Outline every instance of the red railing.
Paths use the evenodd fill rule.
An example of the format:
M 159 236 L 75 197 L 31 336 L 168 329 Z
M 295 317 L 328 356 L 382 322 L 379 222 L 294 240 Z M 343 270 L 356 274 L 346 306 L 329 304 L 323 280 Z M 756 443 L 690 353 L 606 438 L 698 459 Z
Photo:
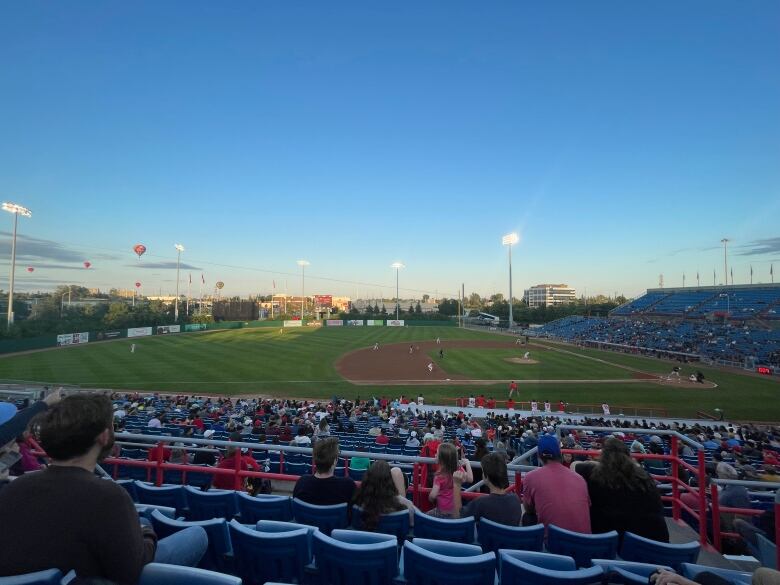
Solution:
M 558 402 L 551 403 L 551 412 L 546 412 L 543 408 L 543 402 L 537 402 L 540 409 L 536 410 L 538 415 L 549 415 L 562 416 L 574 414 L 586 415 L 591 414 L 603 416 L 602 404 L 578 403 L 566 403 L 566 411 L 559 410 Z M 641 407 L 621 405 L 610 405 L 610 416 L 615 416 L 619 414 L 632 417 L 649 417 L 668 418 L 666 409 L 658 407 Z M 468 407 L 468 398 L 460 397 L 447 397 L 442 400 L 453 404 L 458 408 L 481 408 L 476 406 Z M 513 406 L 514 410 L 531 411 L 531 401 L 516 401 Z M 507 400 L 495 400 L 496 407 L 484 405 L 481 409 L 487 412 L 495 408 L 506 409 Z

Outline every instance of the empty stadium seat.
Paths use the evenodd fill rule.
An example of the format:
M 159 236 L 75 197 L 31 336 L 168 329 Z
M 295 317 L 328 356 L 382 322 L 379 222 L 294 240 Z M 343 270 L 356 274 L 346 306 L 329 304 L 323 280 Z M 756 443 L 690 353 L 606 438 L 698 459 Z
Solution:
M 630 532 L 625 532 L 620 554 L 621 559 L 636 562 L 667 565 L 676 571 L 680 570 L 683 562 L 694 563 L 698 557 L 700 544 L 694 541 L 682 544 L 675 544 L 663 543 L 639 536 Z M 598 557 L 602 558 L 612 558 L 610 557 Z
M 143 504 L 135 504 L 135 508 L 140 516 L 151 520 L 152 510 L 158 510 L 162 514 L 172 519 L 176 519 L 176 509 L 164 506 L 159 506 Z
M 232 553 L 230 537 L 226 520 L 224 518 L 199 521 L 182 521 L 169 518 L 155 509 L 151 515 L 152 524 L 158 538 L 164 538 L 179 531 L 192 526 L 201 526 L 206 532 L 208 536 L 208 548 L 199 566 L 206 569 L 222 571 L 226 568 L 226 556 Z
M 294 518 L 297 522 L 317 527 L 324 533 L 329 535 L 335 529 L 348 527 L 348 504 L 341 504 L 326 506 L 319 506 L 310 504 L 294 497 L 292 501 Z
M 138 501 L 143 504 L 150 504 L 175 508 L 178 515 L 183 515 L 187 508 L 187 503 L 186 494 L 182 486 L 164 486 L 158 487 L 136 481 L 135 488 L 138 495 Z
M 388 535 L 393 535 L 397 538 L 399 547 L 410 533 L 410 515 L 408 510 L 405 509 L 400 511 L 381 515 L 377 526 L 375 532 L 382 533 Z M 362 509 L 358 506 L 353 506 L 352 511 L 352 526 L 357 530 L 364 530 L 362 518 Z
M 588 567 L 592 558 L 609 559 L 615 558 L 618 546 L 618 535 L 616 531 L 600 534 L 585 534 L 563 529 L 551 524 L 548 528 L 548 534 L 547 549 L 550 553 L 569 556 L 573 558 L 578 567 Z M 638 559 L 626 559 L 630 560 L 640 560 Z
M 59 585 L 63 576 L 61 571 L 57 569 L 50 569 L 31 573 L 12 576 L 0 577 L 0 585 Z
M 414 534 L 415 538 L 432 539 L 469 544 L 474 543 L 474 534 L 475 522 L 473 517 L 462 518 L 458 519 L 444 519 L 438 518 L 422 513 L 418 510 L 414 511 Z
M 511 549 L 537 551 L 542 551 L 544 539 L 544 524 L 539 524 L 527 527 L 511 526 L 497 523 L 485 518 L 481 518 L 477 525 L 478 540 L 484 552 L 495 551 L 502 549 Z
M 268 580 L 285 580 L 296 579 L 298 583 L 303 582 L 303 568 L 310 562 L 308 528 L 294 528 L 290 530 L 277 532 L 260 531 L 246 527 L 233 519 L 228 525 L 232 542 L 234 572 L 242 578 L 245 585 L 259 585 Z
M 233 576 L 208 570 L 156 563 L 150 563 L 145 566 L 141 574 L 138 585 L 242 585 L 241 579 Z
M 759 559 L 764 567 L 778 570 L 777 561 L 777 545 L 773 543 L 762 534 L 756 534 L 758 546 Z
M 138 502 L 138 498 L 134 480 L 130 479 L 119 479 L 115 482 L 122 487 L 127 491 L 131 498 L 134 502 Z
M 574 559 L 566 556 L 530 551 L 518 551 L 501 549 L 499 553 L 499 572 L 501 585 L 579 585 L 600 584 L 603 576 L 603 569 L 599 566 L 577 569 Z
M 236 492 L 236 497 L 240 519 L 242 524 L 255 524 L 260 520 L 266 520 L 289 521 L 293 520 L 292 503 L 291 498 L 287 496 L 265 495 L 251 496 L 242 492 Z
M 416 537 L 413 542 L 405 541 L 402 553 L 403 578 L 411 585 L 480 585 L 493 583 L 495 579 L 496 557 L 494 553 L 483 553 L 480 547 L 474 545 L 425 539 Z
M 752 573 L 735 570 L 724 569 L 702 565 L 687 563 L 682 563 L 681 567 L 681 571 L 684 576 L 695 581 L 700 574 L 706 572 L 715 574 L 736 585 L 744 584 L 745 585 L 750 585 L 752 581 Z
M 223 518 L 230 521 L 238 512 L 236 501 L 236 492 L 229 490 L 211 490 L 205 492 L 185 485 L 184 490 L 186 491 L 188 506 L 187 518 L 191 520 L 206 520 L 214 518 Z
M 398 572 L 398 562 L 397 539 L 391 535 L 370 533 L 336 529 L 329 537 L 316 530 L 313 535 L 313 551 L 319 583 L 331 585 L 391 585 Z

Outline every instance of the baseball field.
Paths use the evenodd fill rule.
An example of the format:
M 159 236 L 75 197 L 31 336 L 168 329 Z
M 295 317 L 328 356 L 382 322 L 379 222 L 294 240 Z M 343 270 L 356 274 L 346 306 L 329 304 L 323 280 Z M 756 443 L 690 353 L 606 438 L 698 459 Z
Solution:
M 455 397 L 481 394 L 504 401 L 509 380 L 518 380 L 521 401 L 531 400 L 585 404 L 609 403 L 615 412 L 632 408 L 664 408 L 670 416 L 693 417 L 697 411 L 723 409 L 727 418 L 760 421 L 780 421 L 780 381 L 716 368 L 683 366 L 681 380 L 667 381 L 673 362 L 531 340 L 528 345 L 518 345 L 513 338 L 499 334 L 446 327 L 329 327 L 292 329 L 258 328 L 126 339 L 0 357 L 0 380 L 78 385 L 84 387 L 200 394 L 261 395 L 314 398 L 424 395 L 427 403 L 452 404 Z M 690 383 L 686 377 L 698 368 L 706 375 L 706 384 Z

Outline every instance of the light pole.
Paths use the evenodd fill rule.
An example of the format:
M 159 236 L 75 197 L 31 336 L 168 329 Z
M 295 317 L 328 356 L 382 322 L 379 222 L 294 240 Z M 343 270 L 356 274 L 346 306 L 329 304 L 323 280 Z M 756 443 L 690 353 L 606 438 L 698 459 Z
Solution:
M 297 263 L 301 268 L 302 280 L 301 308 L 301 319 L 302 325 L 304 320 L 305 300 L 305 267 L 311 264 L 306 260 L 298 260 Z
M 399 273 L 400 269 L 405 268 L 404 264 L 400 262 L 395 262 L 390 266 L 396 270 L 396 320 L 399 320 L 399 304 L 400 300 L 399 295 Z
M 14 323 L 13 302 L 14 283 L 15 271 L 16 243 L 18 216 L 21 214 L 26 217 L 31 217 L 32 214 L 30 210 L 18 204 L 7 202 L 2 203 L 2 209 L 14 215 L 14 224 L 12 244 L 12 250 L 11 269 L 9 281 L 9 291 L 7 317 L 7 324 L 9 328 Z
M 512 292 L 512 259 L 511 252 L 512 246 L 519 241 L 519 236 L 515 231 L 502 237 L 502 244 L 508 247 L 509 277 L 509 322 L 508 329 L 511 331 L 513 324 Z
M 727 246 L 729 239 L 724 237 L 721 241 L 724 247 L 724 265 L 725 285 L 728 286 L 728 274 L 727 251 Z
M 175 310 L 175 322 L 178 322 L 178 314 L 179 292 L 179 283 L 180 261 L 181 254 L 184 250 L 183 245 L 179 244 L 175 244 L 175 248 L 177 251 L 177 272 L 176 287 Z

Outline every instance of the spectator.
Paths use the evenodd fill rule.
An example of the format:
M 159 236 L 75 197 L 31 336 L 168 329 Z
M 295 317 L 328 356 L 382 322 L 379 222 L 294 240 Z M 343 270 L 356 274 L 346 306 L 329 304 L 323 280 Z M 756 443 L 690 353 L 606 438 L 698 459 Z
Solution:
M 718 497 L 718 502 L 721 507 L 740 508 L 750 509 L 751 506 L 749 493 L 747 487 L 738 485 L 728 484 L 720 487 L 720 491 Z M 738 474 L 735 468 L 729 464 L 724 462 L 719 462 L 716 468 L 716 474 L 719 479 L 732 480 L 738 479 Z M 721 513 L 721 530 L 727 532 L 734 532 L 734 521 L 741 516 L 731 513 Z M 746 516 L 742 516 L 743 519 L 749 520 L 750 518 Z
M 0 550 L 14 552 L 0 556 L 0 575 L 14 575 L 54 568 L 66 573 L 73 569 L 79 579 L 105 579 L 121 585 L 137 584 L 142 567 L 151 560 L 171 564 L 197 565 L 207 546 L 207 536 L 202 527 L 190 527 L 158 542 L 151 527 L 141 525 L 133 503 L 126 491 L 115 483 L 97 477 L 94 472 L 98 462 L 111 451 L 114 442 L 112 404 L 106 396 L 80 394 L 70 396 L 41 415 L 34 422 L 40 443 L 51 459 L 51 465 L 45 470 L 18 478 L 0 492 L 0 507 L 3 511 L 3 529 L 0 533 Z
M 243 454 L 241 449 L 237 447 L 228 447 L 225 456 L 217 465 L 217 469 L 229 469 L 234 470 L 238 468 L 242 471 L 254 470 L 255 471 L 263 471 L 262 467 L 253 457 Z M 235 479 L 234 475 L 226 474 L 215 474 L 213 481 L 214 487 L 218 489 L 226 489 L 230 490 L 235 488 Z M 235 432 L 231 437 L 231 441 L 241 441 L 241 435 Z M 246 478 L 242 478 L 240 484 L 244 489 L 249 482 Z
M 460 510 L 455 504 L 453 489 L 460 490 L 460 485 L 455 486 L 453 476 L 457 471 L 465 474 L 464 481 L 470 483 L 474 480 L 468 459 L 458 460 L 458 453 L 456 447 L 450 443 L 441 443 L 437 452 L 438 471 L 433 479 L 433 487 L 429 495 L 429 500 L 436 503 L 435 507 L 427 513 L 438 518 L 457 518 Z
M 197 446 L 203 449 L 208 449 L 204 451 L 196 451 L 193 457 L 193 464 L 200 465 L 207 465 L 212 466 L 216 464 L 217 460 L 217 455 L 218 453 L 216 449 L 213 445 L 199 445 Z M 215 432 L 212 430 L 207 430 L 203 435 L 204 440 L 212 438 Z
M 345 477 L 335 477 L 334 472 L 339 455 L 339 447 L 337 438 L 332 437 L 317 442 L 313 449 L 313 460 L 315 468 L 315 474 L 301 476 L 294 486 L 293 496 L 313 505 L 330 505 L 351 502 L 355 491 L 356 485 L 352 479 Z
M 475 450 L 473 455 L 469 459 L 472 461 L 480 461 L 484 456 L 488 454 L 487 446 L 485 440 L 482 438 L 478 438 L 475 442 Z M 473 480 L 475 484 L 483 480 L 483 470 L 480 468 L 473 468 L 472 470 Z M 480 491 L 486 493 L 488 492 L 487 487 L 483 485 Z
M 355 495 L 353 503 L 362 508 L 362 518 L 364 530 L 375 531 L 381 515 L 407 509 L 413 513 L 414 507 L 412 503 L 404 497 L 406 490 L 402 472 L 397 466 L 391 469 L 386 461 L 378 460 L 369 467 Z
M 29 442 L 30 436 L 29 431 L 24 431 L 17 439 L 18 451 L 21 458 L 13 468 L 11 472 L 15 475 L 22 475 L 29 472 L 42 470 L 45 466 L 32 454 L 32 448 Z
M 326 417 L 322 417 L 315 430 L 314 435 L 314 440 L 316 441 L 330 437 L 329 425 Z
M 292 446 L 303 447 L 310 447 L 312 443 L 311 438 L 307 434 L 305 425 L 301 425 L 298 430 L 296 437 L 292 440 Z
M 588 510 L 590 503 L 586 481 L 561 463 L 561 450 L 556 436 L 545 434 L 540 437 L 538 443 L 538 457 L 542 463 L 542 467 L 530 472 L 525 476 L 523 484 L 523 502 L 527 513 L 523 520 L 523 525 L 531 525 L 539 522 L 545 525 L 552 524 L 565 529 L 583 533 L 591 533 L 591 528 Z
M 584 477 L 587 483 L 591 504 L 590 510 L 591 526 L 594 533 L 601 533 L 617 530 L 621 537 L 627 531 L 658 541 L 669 542 L 669 536 L 663 512 L 662 502 L 654 481 L 641 466 L 630 457 L 628 449 L 622 441 L 615 437 L 609 437 L 604 442 L 598 462 L 584 462 L 576 464 L 576 472 Z
M 472 500 L 461 512 L 461 517 L 473 516 L 477 522 L 483 517 L 495 522 L 507 525 L 516 526 L 520 525 L 522 516 L 522 506 L 517 494 L 511 492 L 507 493 L 509 485 L 506 462 L 499 454 L 485 454 L 480 460 L 484 482 L 489 490 L 489 495 Z
M 375 441 L 376 445 L 386 446 L 389 442 L 389 439 L 384 428 L 380 429 L 380 434 L 376 437 Z
M 415 448 L 420 446 L 420 442 L 418 438 L 417 437 L 417 432 L 415 431 L 411 431 L 409 435 L 409 437 L 406 442 L 406 446 L 409 447 Z

